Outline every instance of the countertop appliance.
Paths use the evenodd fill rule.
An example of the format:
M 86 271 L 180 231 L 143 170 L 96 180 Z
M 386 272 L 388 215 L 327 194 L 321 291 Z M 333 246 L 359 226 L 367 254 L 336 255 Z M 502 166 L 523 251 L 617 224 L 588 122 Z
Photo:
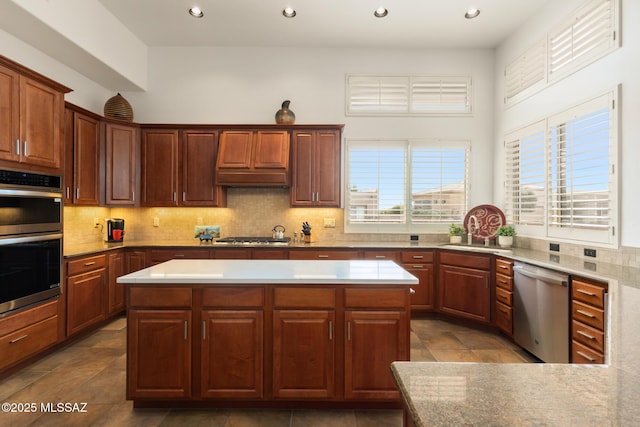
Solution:
M 107 225 L 107 242 L 122 242 L 125 234 L 124 227 L 125 223 L 124 219 L 118 218 L 106 219 Z
M 216 245 L 233 245 L 256 246 L 286 246 L 290 244 L 291 237 L 276 238 L 268 237 L 227 237 L 225 238 L 218 239 L 213 243 Z
M 0 170 L 0 273 L 0 317 L 11 311 L 51 298 L 57 297 L 60 293 L 62 254 L 62 196 L 61 177 L 24 172 Z
M 514 341 L 544 362 L 551 363 L 569 363 L 569 305 L 568 276 L 554 271 L 519 262 L 514 262 Z

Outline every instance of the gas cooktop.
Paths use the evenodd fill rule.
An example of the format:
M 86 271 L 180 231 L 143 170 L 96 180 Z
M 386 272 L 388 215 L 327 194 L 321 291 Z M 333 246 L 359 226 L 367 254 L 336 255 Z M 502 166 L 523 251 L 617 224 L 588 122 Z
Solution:
M 216 245 L 242 245 L 279 246 L 285 246 L 290 244 L 291 237 L 287 237 L 280 239 L 268 237 L 228 237 L 224 238 L 218 239 L 213 243 Z

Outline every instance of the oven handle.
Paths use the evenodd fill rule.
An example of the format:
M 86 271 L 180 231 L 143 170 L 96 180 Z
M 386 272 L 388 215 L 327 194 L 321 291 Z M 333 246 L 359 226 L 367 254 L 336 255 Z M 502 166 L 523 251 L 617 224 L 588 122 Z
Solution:
M 35 197 L 39 197 L 52 198 L 56 199 L 58 198 L 62 198 L 62 190 L 59 192 L 51 192 L 32 190 L 28 190 L 10 189 L 4 188 L 0 190 L 0 196 L 12 196 Z
M 9 238 L 4 238 L 0 239 L 0 246 L 22 243 L 34 242 L 50 240 L 55 239 L 61 239 L 63 235 L 60 233 L 56 233 L 54 234 L 46 234 L 34 236 L 13 237 Z

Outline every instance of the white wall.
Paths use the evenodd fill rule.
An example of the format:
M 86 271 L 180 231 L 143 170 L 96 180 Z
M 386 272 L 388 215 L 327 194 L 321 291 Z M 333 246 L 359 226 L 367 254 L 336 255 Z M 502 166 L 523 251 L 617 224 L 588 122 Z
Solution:
M 585 0 L 566 0 L 561 2 L 553 2 L 510 37 L 496 50 L 495 83 L 495 151 L 497 160 L 503 158 L 503 139 L 505 134 L 524 125 L 571 106 L 621 85 L 619 132 L 619 169 L 621 181 L 619 234 L 623 246 L 640 247 L 640 222 L 637 218 L 640 207 L 637 185 L 640 180 L 640 169 L 637 164 L 640 157 L 640 96 L 640 28 L 634 20 L 640 15 L 640 3 L 636 0 L 621 0 L 623 15 L 621 20 L 622 36 L 622 47 L 605 57 L 506 110 L 503 106 L 503 68 L 540 39 L 561 20 L 583 4 Z M 504 203 L 504 169 L 501 162 L 497 161 L 493 179 L 495 200 L 498 205 Z
M 122 92 L 133 106 L 136 121 L 144 123 L 275 123 L 274 115 L 284 99 L 289 99 L 298 124 L 331 123 L 345 123 L 344 137 L 412 138 L 427 137 L 464 138 L 472 140 L 471 183 L 470 206 L 492 202 L 492 153 L 493 63 L 493 50 L 401 50 L 254 48 L 150 48 L 148 90 L 144 92 Z M 455 74 L 473 76 L 473 118 L 431 118 L 419 117 L 397 118 L 366 118 L 345 116 L 345 76 L 350 73 Z

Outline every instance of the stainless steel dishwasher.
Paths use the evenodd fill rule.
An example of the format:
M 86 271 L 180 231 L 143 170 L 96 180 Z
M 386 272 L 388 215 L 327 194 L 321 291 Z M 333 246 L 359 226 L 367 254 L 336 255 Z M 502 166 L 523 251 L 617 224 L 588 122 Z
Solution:
M 568 276 L 554 271 L 522 263 L 514 262 L 514 339 L 518 344 L 543 361 L 549 363 L 569 363 L 569 305 Z

